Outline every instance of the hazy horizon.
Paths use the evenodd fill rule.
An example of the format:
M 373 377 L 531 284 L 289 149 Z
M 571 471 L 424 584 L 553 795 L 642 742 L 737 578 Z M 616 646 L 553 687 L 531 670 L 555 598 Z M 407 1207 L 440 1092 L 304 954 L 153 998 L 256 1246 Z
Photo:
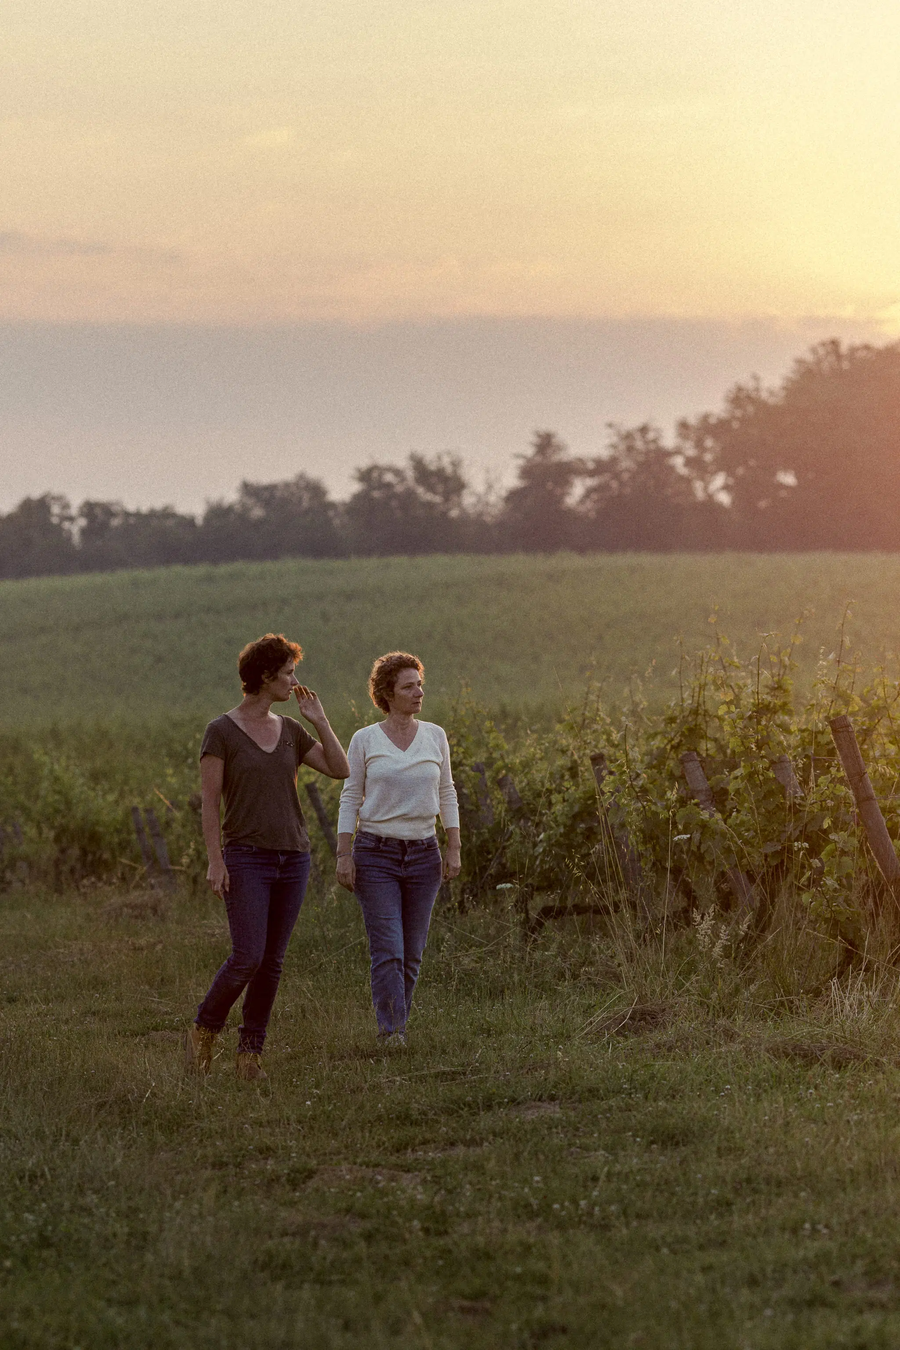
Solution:
M 0 433 L 4 447 L 0 510 L 8 510 L 25 496 L 59 491 L 76 503 L 86 498 L 123 500 L 130 507 L 171 505 L 196 512 L 209 499 L 232 496 L 242 478 L 270 482 L 302 471 L 322 479 L 336 496 L 348 492 L 353 469 L 372 460 L 400 462 L 412 451 L 459 453 L 477 484 L 486 476 L 507 483 L 535 428 L 554 429 L 576 453 L 593 454 L 603 450 L 606 422 L 654 422 L 669 430 L 675 419 L 718 407 L 728 386 L 756 375 L 775 383 L 813 341 L 836 335 L 852 340 L 879 340 L 873 326 L 825 318 L 790 325 L 762 320 L 735 323 L 656 319 L 610 320 L 468 319 L 361 326 L 329 323 L 253 326 L 7 324 L 0 327 Z

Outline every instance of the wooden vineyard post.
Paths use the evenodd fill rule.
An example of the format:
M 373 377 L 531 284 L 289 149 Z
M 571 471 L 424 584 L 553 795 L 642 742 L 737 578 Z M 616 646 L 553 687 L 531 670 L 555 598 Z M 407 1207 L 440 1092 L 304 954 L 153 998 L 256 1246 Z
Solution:
M 465 820 L 467 829 L 476 830 L 492 827 L 495 820 L 494 811 L 487 780 L 486 765 L 482 762 L 473 762 L 470 768 L 475 781 L 470 785 L 474 790 L 474 802 L 470 792 L 461 780 L 455 784 L 461 813 Z
M 165 885 L 170 888 L 175 885 L 174 873 L 169 860 L 166 844 L 158 819 L 152 808 L 146 808 L 143 820 L 140 807 L 132 806 L 131 813 L 134 827 L 144 864 L 145 874 L 151 885 L 155 885 L 161 876 Z M 153 840 L 153 848 L 150 842 L 151 836 Z M 146 830 L 144 823 L 146 818 Z
M 472 764 L 472 770 L 476 776 L 475 785 L 475 792 L 477 803 L 477 820 L 480 827 L 489 827 L 494 824 L 494 810 L 487 782 L 486 769 L 484 762 L 477 762 Z
M 154 862 L 153 852 L 143 824 L 140 808 L 132 805 L 131 813 L 136 836 L 143 860 L 146 873 L 149 879 L 152 873 Z
M 508 813 L 508 822 L 498 852 L 495 856 L 495 862 L 505 862 L 505 846 L 511 837 L 516 824 L 522 829 L 532 826 L 532 821 L 514 781 L 508 772 L 497 777 L 496 782 Z M 533 937 L 536 931 L 530 911 L 531 885 L 517 880 L 515 891 L 515 907 L 519 914 L 525 933 Z M 494 865 L 493 861 L 487 875 Z
M 792 763 L 787 754 L 782 754 L 776 758 L 772 765 L 773 774 L 781 786 L 788 801 L 798 800 L 803 797 L 803 790 L 795 775 Z
M 685 779 L 692 796 L 705 814 L 711 818 L 717 815 L 713 794 L 710 788 L 698 754 L 693 751 L 687 751 L 681 755 L 680 759 Z M 731 889 L 741 913 L 754 912 L 758 909 L 759 899 L 757 891 L 744 872 L 735 866 L 725 868 Z
M 500 776 L 496 782 L 511 816 L 528 819 L 524 804 L 512 777 L 507 773 Z
M 627 829 L 622 825 L 614 828 L 609 819 L 607 808 L 603 801 L 602 786 L 608 771 L 606 756 L 601 750 L 590 755 L 590 761 L 600 804 L 601 821 L 606 835 L 612 844 L 626 888 L 638 901 L 645 915 L 649 917 L 645 891 L 643 871 L 639 857 L 632 845 Z
M 14 820 L 11 825 L 0 826 L 0 862 L 2 862 L 3 855 L 5 850 L 6 844 L 14 841 L 16 845 L 22 845 L 23 837 L 21 826 L 18 820 Z
M 154 809 L 150 807 L 145 809 L 144 813 L 151 839 L 152 839 L 158 863 L 164 882 L 171 890 L 175 885 L 175 876 L 171 866 L 164 836 Z
M 868 775 L 850 718 L 844 714 L 828 721 L 833 738 L 873 855 L 884 879 L 895 898 L 900 897 L 900 863 Z
M 465 832 L 477 833 L 492 826 L 494 822 L 494 811 L 487 780 L 486 767 L 483 762 L 475 762 L 462 771 L 455 782 L 462 824 Z M 482 874 L 461 884 L 456 891 L 459 914 L 465 914 L 469 897 L 478 893 L 487 883 L 497 863 L 502 860 L 505 836 Z M 450 898 L 450 882 L 442 882 L 441 897 L 445 902 Z M 471 771 L 472 779 L 468 778 Z
M 329 817 L 318 787 L 315 783 L 308 783 L 305 788 L 328 847 L 333 856 L 337 856 L 337 838 Z
M 698 755 L 693 751 L 689 751 L 682 754 L 680 758 L 685 779 L 692 796 L 706 815 L 713 816 L 717 814 L 713 795 L 707 780 Z

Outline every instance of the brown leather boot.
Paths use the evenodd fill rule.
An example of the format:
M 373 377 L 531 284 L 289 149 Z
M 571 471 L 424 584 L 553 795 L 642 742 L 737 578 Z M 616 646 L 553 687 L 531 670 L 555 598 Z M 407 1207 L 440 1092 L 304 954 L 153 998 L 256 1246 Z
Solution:
M 261 1053 L 238 1051 L 235 1062 L 237 1077 L 244 1081 L 261 1081 L 269 1077 L 261 1065 Z
M 184 1036 L 184 1063 L 187 1072 L 202 1075 L 208 1075 L 211 1069 L 215 1043 L 219 1033 L 194 1023 Z

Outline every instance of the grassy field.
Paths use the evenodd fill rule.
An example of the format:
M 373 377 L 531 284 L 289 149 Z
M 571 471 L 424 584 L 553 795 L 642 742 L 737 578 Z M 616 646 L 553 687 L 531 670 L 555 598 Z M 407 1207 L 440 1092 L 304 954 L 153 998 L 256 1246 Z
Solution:
M 139 726 L 202 725 L 236 700 L 235 655 L 244 642 L 269 629 L 283 630 L 307 649 L 303 677 L 322 693 L 337 725 L 347 732 L 368 714 L 365 681 L 373 656 L 396 647 L 417 651 L 427 666 L 430 714 L 440 717 L 465 680 L 479 701 L 494 710 L 541 719 L 581 694 L 589 677 L 600 681 L 613 702 L 626 697 L 629 682 L 653 669 L 649 687 L 662 695 L 671 691 L 681 638 L 689 652 L 709 642 L 709 616 L 717 607 L 723 627 L 746 655 L 757 650 L 763 633 L 789 634 L 800 614 L 810 611 L 802 654 L 809 675 L 821 649 L 834 650 L 845 606 L 854 603 L 849 635 L 871 661 L 900 649 L 900 556 L 861 555 L 563 556 L 463 557 L 280 563 L 187 568 L 0 583 L 0 644 L 16 657 L 0 682 L 0 730 L 114 720 Z
M 235 1033 L 205 1084 L 182 1077 L 178 1037 L 226 944 L 218 907 L 109 892 L 59 897 L 24 891 L 5 897 L 2 912 L 0 1344 L 10 1350 L 292 1350 L 406 1346 L 427 1349 L 641 1346 L 644 1350 L 795 1350 L 894 1347 L 900 1342 L 900 1129 L 896 981 L 826 989 L 817 1003 L 786 1015 L 761 984 L 738 986 L 723 965 L 704 967 L 687 932 L 656 965 L 626 960 L 610 934 L 558 934 L 527 950 L 501 917 L 437 916 L 408 1052 L 397 1058 L 375 1054 L 360 921 L 351 898 L 320 898 L 300 917 L 270 1038 L 269 1083 L 238 1084 L 230 1067 Z

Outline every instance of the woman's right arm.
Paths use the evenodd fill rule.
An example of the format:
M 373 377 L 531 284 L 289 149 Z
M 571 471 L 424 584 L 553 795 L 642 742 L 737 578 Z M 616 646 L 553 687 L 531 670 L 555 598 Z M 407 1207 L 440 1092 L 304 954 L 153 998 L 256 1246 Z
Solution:
M 352 854 L 352 833 L 340 832 L 337 837 L 336 876 L 339 885 L 352 892 L 355 887 L 355 864 Z
M 216 894 L 223 896 L 229 889 L 229 878 L 222 853 L 220 811 L 224 774 L 224 760 L 211 754 L 204 754 L 200 761 L 201 783 L 201 818 L 203 835 L 207 850 L 209 864 L 207 874 L 208 883 Z
M 337 837 L 336 879 L 343 888 L 353 891 L 355 884 L 355 864 L 351 852 L 353 835 L 355 831 L 359 809 L 365 797 L 366 760 L 362 742 L 357 732 L 351 739 L 347 754 L 349 774 L 345 781 L 341 793 Z

